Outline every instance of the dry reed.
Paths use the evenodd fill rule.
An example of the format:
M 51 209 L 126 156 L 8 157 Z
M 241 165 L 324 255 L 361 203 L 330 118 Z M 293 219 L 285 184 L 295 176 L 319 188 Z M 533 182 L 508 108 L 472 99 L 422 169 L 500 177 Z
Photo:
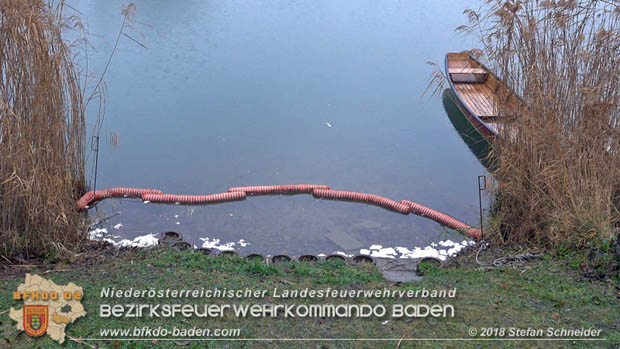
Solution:
M 79 77 L 70 56 L 69 48 L 61 37 L 62 17 L 62 2 L 55 7 L 41 0 L 2 0 L 0 4 L 0 234 L 1 254 L 8 256 L 20 255 L 24 257 L 49 256 L 59 250 L 74 247 L 82 237 L 82 220 L 75 207 L 75 202 L 84 189 L 84 156 L 85 126 L 83 100 Z
M 617 1 L 583 0 L 550 1 L 530 0 L 516 1 L 490 0 L 478 11 L 466 10 L 470 24 L 457 29 L 478 36 L 482 48 L 471 53 L 479 58 L 522 98 L 522 103 L 499 98 L 499 116 L 508 120 L 493 148 L 493 156 L 498 162 L 494 173 L 497 183 L 493 216 L 494 230 L 502 233 L 496 235 L 504 243 L 531 243 L 554 247 L 559 245 L 584 246 L 595 238 L 611 239 L 620 226 L 620 6 Z

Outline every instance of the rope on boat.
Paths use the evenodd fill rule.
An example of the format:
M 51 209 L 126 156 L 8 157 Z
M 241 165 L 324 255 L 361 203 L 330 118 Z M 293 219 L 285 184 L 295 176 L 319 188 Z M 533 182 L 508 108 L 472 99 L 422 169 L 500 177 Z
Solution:
M 293 185 L 252 186 L 242 187 L 232 187 L 225 193 L 206 195 L 187 195 L 163 194 L 160 190 L 139 188 L 114 188 L 86 192 L 77 202 L 78 210 L 85 210 L 94 202 L 111 197 L 137 197 L 146 202 L 163 203 L 188 204 L 192 205 L 201 204 L 212 204 L 239 200 L 243 200 L 249 195 L 289 194 L 310 193 L 316 198 L 359 202 L 371 204 L 385 208 L 405 215 L 412 213 L 429 218 L 443 225 L 459 231 L 465 235 L 478 240 L 481 236 L 481 230 L 470 226 L 448 215 L 411 201 L 405 200 L 398 202 L 382 196 L 371 194 L 341 190 L 332 190 L 328 185 L 297 184 Z

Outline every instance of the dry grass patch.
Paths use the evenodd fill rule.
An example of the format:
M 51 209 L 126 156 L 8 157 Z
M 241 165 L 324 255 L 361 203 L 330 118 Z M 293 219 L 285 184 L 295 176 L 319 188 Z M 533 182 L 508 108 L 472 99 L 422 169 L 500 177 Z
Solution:
M 79 79 L 69 53 L 69 49 L 61 36 L 63 2 L 53 6 L 41 0 L 5 0 L 0 3 L 0 238 L 1 254 L 10 256 L 18 253 L 25 257 L 42 256 L 74 245 L 80 238 L 81 219 L 75 207 L 75 202 L 84 189 L 84 158 L 85 126 L 83 102 Z
M 494 144 L 493 155 L 497 162 L 497 168 L 493 173 L 497 181 L 494 211 L 494 229 L 502 242 L 520 243 L 529 242 L 552 247 L 567 243 L 573 246 L 584 246 L 595 238 L 610 240 L 620 225 L 620 3 L 613 1 L 585 0 L 559 1 L 518 1 L 490 0 L 478 11 L 466 10 L 470 24 L 457 29 L 479 37 L 482 48 L 471 52 L 500 77 L 523 101 L 511 102 L 504 99 L 499 100 L 499 116 L 509 121 L 500 133 L 501 139 Z

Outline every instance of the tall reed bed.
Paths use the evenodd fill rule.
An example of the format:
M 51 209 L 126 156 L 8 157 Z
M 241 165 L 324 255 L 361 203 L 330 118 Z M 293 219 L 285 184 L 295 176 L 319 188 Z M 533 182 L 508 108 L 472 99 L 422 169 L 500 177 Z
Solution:
M 494 229 L 502 241 L 515 243 L 532 242 L 540 245 L 555 246 L 565 243 L 575 246 L 582 246 L 596 238 L 610 239 L 620 228 L 620 7 L 619 1 L 593 0 L 527 0 L 517 1 L 489 0 L 478 11 L 466 10 L 470 24 L 457 29 L 479 37 L 482 49 L 472 52 L 497 74 L 523 101 L 510 101 L 501 98 L 499 115 L 508 120 L 492 150 L 498 166 L 493 175 L 497 178 Z
M 81 219 L 75 207 L 75 202 L 84 189 L 84 164 L 85 126 L 83 102 L 83 94 L 80 89 L 80 80 L 70 56 L 69 48 L 61 38 L 62 17 L 62 2 L 53 6 L 41 0 L 2 0 L 0 4 L 0 243 L 2 255 L 11 256 L 20 254 L 26 257 L 49 255 L 55 251 L 73 247 L 81 239 Z

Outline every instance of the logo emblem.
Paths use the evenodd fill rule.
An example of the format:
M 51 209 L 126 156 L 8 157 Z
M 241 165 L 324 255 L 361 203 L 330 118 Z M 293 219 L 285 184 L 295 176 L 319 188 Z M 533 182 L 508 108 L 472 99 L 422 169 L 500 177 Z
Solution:
M 25 305 L 23 308 L 23 316 L 24 330 L 31 336 L 37 337 L 42 335 L 46 333 L 48 326 L 49 313 L 47 305 Z

